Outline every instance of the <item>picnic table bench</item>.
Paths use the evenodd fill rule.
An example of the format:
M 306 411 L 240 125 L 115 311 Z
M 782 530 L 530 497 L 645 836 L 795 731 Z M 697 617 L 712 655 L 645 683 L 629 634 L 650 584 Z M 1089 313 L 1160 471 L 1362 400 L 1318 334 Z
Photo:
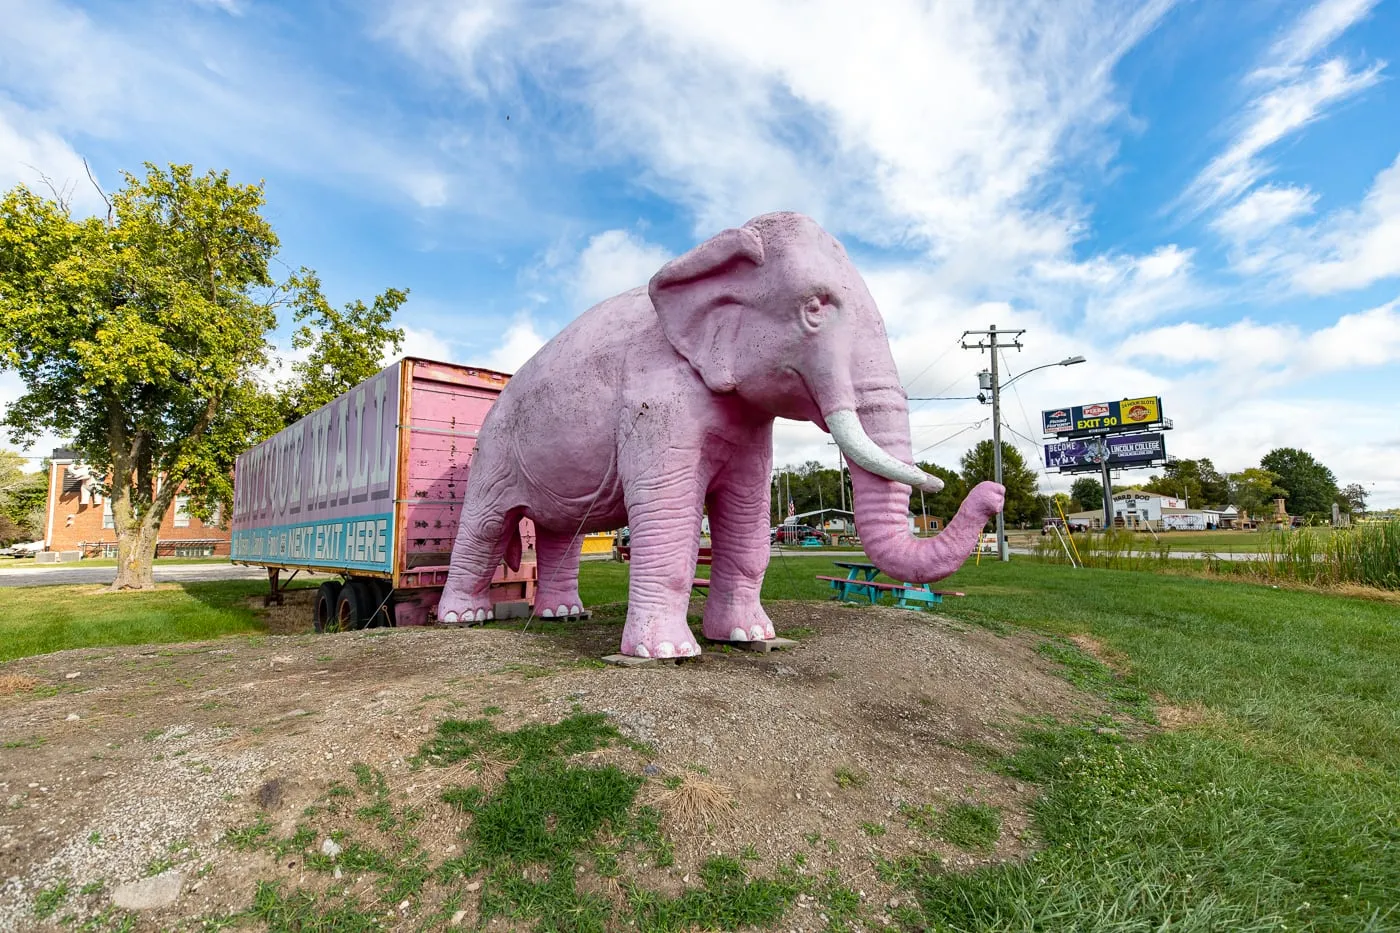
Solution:
M 828 581 L 832 589 L 836 591 L 836 598 L 842 601 L 854 601 L 853 596 L 867 597 L 871 604 L 875 604 L 883 593 L 889 593 L 895 597 L 897 607 L 922 611 L 926 606 L 942 602 L 943 597 L 962 597 L 965 593 L 953 591 L 933 591 L 925 584 L 875 582 L 875 578 L 879 571 L 874 564 L 865 563 L 834 561 L 835 566 L 847 569 L 847 577 L 816 575 L 818 580 Z

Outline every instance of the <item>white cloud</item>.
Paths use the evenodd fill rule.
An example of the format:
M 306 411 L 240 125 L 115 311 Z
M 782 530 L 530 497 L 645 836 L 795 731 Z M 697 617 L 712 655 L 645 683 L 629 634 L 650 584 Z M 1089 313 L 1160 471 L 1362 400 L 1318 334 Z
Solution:
M 647 283 L 659 268 L 672 257 L 669 251 L 662 247 L 648 243 L 626 230 L 609 230 L 592 237 L 579 256 L 575 273 L 574 290 L 580 302 L 580 308 L 588 308 L 605 299 Z
M 1259 324 L 1247 319 L 1221 326 L 1184 323 L 1131 335 L 1115 351 L 1125 358 L 1142 360 L 1153 359 L 1178 364 L 1211 363 L 1220 367 L 1221 374 L 1257 388 L 1261 377 L 1266 375 L 1271 386 L 1307 377 L 1388 365 L 1400 360 L 1400 298 L 1387 304 L 1361 312 L 1343 315 L 1330 325 L 1309 332 L 1291 323 Z
M 922 246 L 952 264 L 1003 265 L 1021 257 L 1062 253 L 1079 231 L 1079 209 L 1046 193 L 1050 170 L 1070 152 L 1105 153 L 1094 132 L 1120 113 L 1110 80 L 1114 63 L 1161 19 L 1167 2 L 1132 8 L 1086 3 L 993 3 L 977 8 L 899 0 L 860 7 L 838 0 L 804 4 L 800 14 L 777 0 L 700 0 L 654 3 L 637 0 L 598 0 L 575 4 L 474 4 L 465 14 L 456 4 L 427 0 L 398 8 L 385 19 L 381 33 L 420 61 L 457 77 L 470 92 L 511 99 L 524 79 L 556 88 L 583 111 L 577 150 L 639 160 L 639 182 L 688 208 L 703 236 L 770 209 L 804 210 L 837 232 L 855 233 L 873 242 Z
M 43 178 L 48 178 L 58 193 L 68 201 L 76 212 L 84 215 L 106 209 L 89 180 L 80 155 L 60 136 L 46 128 L 27 111 L 0 95 L 0 191 L 21 184 L 44 196 L 53 196 Z
M 1058 301 L 1070 300 L 1082 309 L 1086 325 L 1109 332 L 1121 331 L 1203 303 L 1209 293 L 1192 277 L 1193 250 L 1169 244 L 1141 256 L 1099 255 L 1083 262 L 1051 261 L 1034 266 L 1035 281 L 1059 288 Z
M 1342 59 L 1334 58 L 1310 70 L 1304 75 L 1276 86 L 1252 101 L 1232 144 L 1208 164 L 1186 192 L 1187 199 L 1202 208 L 1233 199 L 1251 187 L 1272 169 L 1259 158 L 1265 150 L 1319 118 L 1329 106 L 1354 95 L 1376 83 L 1383 66 L 1379 64 L 1360 70 L 1352 70 Z
M 190 0 L 197 6 L 212 8 L 233 16 L 241 16 L 244 12 L 243 4 L 238 0 Z
M 209 153 L 260 160 L 338 185 L 354 186 L 360 195 L 406 197 L 425 209 L 443 205 L 451 195 L 455 180 L 438 166 L 431 148 L 400 140 L 393 123 L 375 110 L 376 101 L 357 96 L 350 107 L 309 68 L 268 48 L 228 40 L 229 25 L 173 16 L 160 33 L 95 22 L 86 12 L 57 0 L 43 0 L 22 4 L 0 0 L 0 20 L 7 25 L 0 43 L 0 83 L 27 101 L 27 108 L 7 107 L 12 126 L 19 112 L 27 138 L 46 142 L 40 154 L 54 157 L 40 169 L 58 178 L 74 174 L 62 157 L 76 137 L 113 141 L 139 135 L 146 150 Z M 0 173 L 16 172 L 14 161 L 0 159 Z
M 1271 47 L 1264 66 L 1254 72 L 1254 77 L 1264 80 L 1277 80 L 1313 57 L 1353 25 L 1368 15 L 1379 0 L 1321 0 L 1296 21 Z
M 1259 277 L 1257 285 L 1321 296 L 1361 288 L 1400 275 L 1400 157 L 1380 172 L 1357 208 L 1338 209 L 1308 225 L 1300 221 L 1312 213 L 1318 197 L 1305 187 L 1263 185 L 1218 216 L 1212 225 L 1229 243 L 1232 268 L 1241 275 Z
M 1262 238 L 1312 212 L 1318 197 L 1305 187 L 1278 185 L 1266 185 L 1256 189 L 1222 212 L 1212 223 L 1212 227 L 1228 238 L 1238 243 L 1247 243 Z
M 1342 211 L 1332 216 L 1314 236 L 1319 253 L 1294 271 L 1294 282 L 1308 293 L 1321 294 L 1364 287 L 1382 279 L 1400 276 L 1400 156 L 1380 173 L 1358 209 L 1354 211 Z
M 512 374 L 541 348 L 547 340 L 539 333 L 532 319 L 522 314 L 506 331 L 502 343 L 493 350 L 487 353 L 480 364 L 485 368 Z

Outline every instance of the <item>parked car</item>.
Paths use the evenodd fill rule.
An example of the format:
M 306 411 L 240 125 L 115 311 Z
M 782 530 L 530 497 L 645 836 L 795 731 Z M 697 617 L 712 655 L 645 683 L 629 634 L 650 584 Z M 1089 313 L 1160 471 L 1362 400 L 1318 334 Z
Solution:
M 820 539 L 823 543 L 827 543 L 827 537 L 825 533 L 811 526 L 803 524 L 783 524 L 774 529 L 771 541 L 776 544 L 801 544 L 806 538 L 813 537 Z

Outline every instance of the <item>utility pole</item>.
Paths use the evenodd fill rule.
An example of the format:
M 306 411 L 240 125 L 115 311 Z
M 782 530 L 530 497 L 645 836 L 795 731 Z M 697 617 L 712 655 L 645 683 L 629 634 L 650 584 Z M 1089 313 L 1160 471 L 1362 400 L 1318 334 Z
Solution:
M 1013 345 L 1017 350 L 1024 349 L 1018 339 L 1025 330 L 999 331 L 994 324 L 984 331 L 965 331 L 962 336 L 964 349 L 986 349 L 991 351 L 990 377 L 993 412 L 994 481 L 1002 485 L 1003 477 L 1001 434 L 999 363 L 999 349 Z M 999 561 L 1009 562 L 1009 551 L 1005 535 L 1004 508 L 996 514 L 996 530 Z M 981 335 L 984 339 L 970 345 L 965 339 L 970 335 Z M 1005 340 L 1009 335 L 1011 343 L 1000 343 L 998 339 Z

